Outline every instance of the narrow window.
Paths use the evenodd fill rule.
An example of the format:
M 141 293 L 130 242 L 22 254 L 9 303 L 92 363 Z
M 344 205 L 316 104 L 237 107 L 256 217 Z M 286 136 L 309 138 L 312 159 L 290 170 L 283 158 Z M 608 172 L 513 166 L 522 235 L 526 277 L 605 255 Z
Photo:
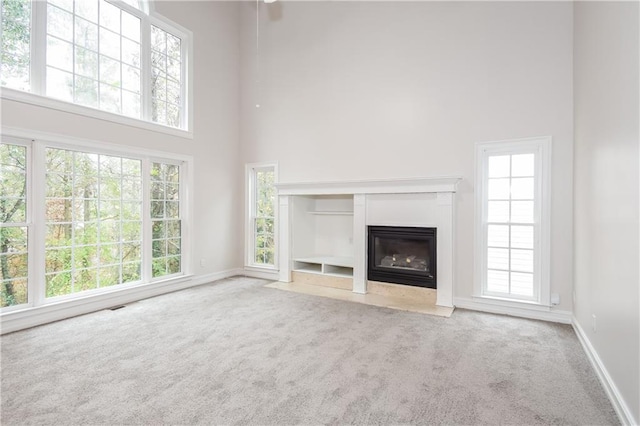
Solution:
M 156 278 L 180 273 L 182 269 L 182 258 L 180 191 L 180 166 L 166 163 L 154 162 L 151 167 L 151 203 L 152 239 L 152 276 Z
M 1 54 L 0 67 L 0 79 L 1 85 L 9 88 L 26 91 L 30 91 L 30 72 L 31 4 L 30 0 L 2 0 L 0 4 L 2 25 L 0 50 Z
M 478 239 L 481 243 L 479 248 L 481 292 L 482 296 L 538 302 L 548 297 L 548 279 L 543 278 L 543 270 L 548 264 L 542 249 L 547 239 L 544 229 L 548 227 L 548 219 L 543 209 L 549 195 L 546 186 L 546 155 L 548 140 L 527 140 L 520 142 L 508 142 L 478 145 L 479 167 L 478 181 L 480 222 Z
M 141 161 L 121 157 L 53 148 L 46 148 L 46 205 L 45 267 L 46 297 L 54 297 L 141 280 L 141 267 L 142 219 L 141 214 L 142 200 Z
M 0 291 L 0 307 L 5 307 L 24 304 L 28 303 L 28 234 L 27 205 L 27 147 L 3 142 L 0 146 L 0 264 L 2 287 Z
M 248 262 L 250 266 L 267 267 L 276 267 L 276 236 L 275 232 L 276 220 L 276 171 L 274 165 L 249 167 L 248 188 L 250 211 L 249 215 L 250 239 L 249 244 L 250 250 Z
M 152 90 L 152 121 L 174 127 L 181 127 L 182 93 L 182 68 L 181 41 L 178 37 L 152 25 L 151 30 Z

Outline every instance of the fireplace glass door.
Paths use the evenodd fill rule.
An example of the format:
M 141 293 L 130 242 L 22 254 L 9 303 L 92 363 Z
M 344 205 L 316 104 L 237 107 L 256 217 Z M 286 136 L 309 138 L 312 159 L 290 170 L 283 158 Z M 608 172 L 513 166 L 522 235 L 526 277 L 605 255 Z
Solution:
M 370 226 L 368 230 L 368 280 L 402 284 L 436 289 L 436 228 Z

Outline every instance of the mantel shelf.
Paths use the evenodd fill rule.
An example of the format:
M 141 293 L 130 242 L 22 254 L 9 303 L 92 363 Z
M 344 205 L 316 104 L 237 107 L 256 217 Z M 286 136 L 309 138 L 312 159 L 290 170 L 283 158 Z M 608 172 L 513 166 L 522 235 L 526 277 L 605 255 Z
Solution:
M 314 215 L 329 215 L 342 216 L 340 215 L 349 216 L 353 216 L 354 212 L 352 211 L 310 211 L 307 213 Z
M 396 194 L 403 193 L 425 193 L 456 192 L 458 182 L 462 179 L 459 177 L 434 177 L 430 178 L 397 179 L 381 180 L 342 181 L 338 182 L 314 182 L 282 183 L 276 184 L 279 195 L 320 195 L 343 194 L 379 194 L 392 193 Z

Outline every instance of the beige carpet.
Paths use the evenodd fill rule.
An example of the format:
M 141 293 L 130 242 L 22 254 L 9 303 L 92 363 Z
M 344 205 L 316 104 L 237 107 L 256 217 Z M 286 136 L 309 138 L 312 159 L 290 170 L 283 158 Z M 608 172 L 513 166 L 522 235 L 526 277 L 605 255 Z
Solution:
M 116 311 L 107 310 L 12 334 L 2 337 L 1 421 L 3 425 L 30 424 L 347 424 L 563 424 L 594 425 L 617 424 L 617 419 L 570 326 L 457 310 L 450 319 L 265 288 L 262 280 L 235 278 L 138 302 Z

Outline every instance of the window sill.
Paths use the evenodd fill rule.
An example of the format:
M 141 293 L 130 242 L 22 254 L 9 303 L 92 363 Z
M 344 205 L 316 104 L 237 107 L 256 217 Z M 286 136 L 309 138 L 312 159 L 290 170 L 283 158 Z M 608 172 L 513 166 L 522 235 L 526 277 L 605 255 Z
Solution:
M 83 116 L 119 124 L 179 137 L 186 139 L 193 139 L 193 132 L 187 130 L 169 127 L 159 124 L 117 114 L 52 98 L 18 90 L 2 87 L 0 91 L 0 98 L 8 100 L 33 105 L 50 109 Z
M 509 299 L 492 296 L 473 296 L 473 301 L 479 303 L 496 306 L 512 308 L 517 308 L 547 312 L 551 311 L 551 306 L 537 302 L 533 301 L 519 300 Z
M 253 265 L 245 265 L 244 269 L 246 270 L 260 272 L 278 272 L 279 270 L 280 269 L 275 266 L 271 266 Z
M 116 306 L 130 303 L 172 291 L 180 290 L 198 284 L 194 283 L 193 274 L 189 274 L 164 280 L 120 288 L 114 287 L 111 291 L 97 294 L 80 296 L 69 299 L 46 303 L 38 306 L 25 305 L 18 309 L 0 313 L 1 330 L 3 334 L 75 316 L 107 309 Z

